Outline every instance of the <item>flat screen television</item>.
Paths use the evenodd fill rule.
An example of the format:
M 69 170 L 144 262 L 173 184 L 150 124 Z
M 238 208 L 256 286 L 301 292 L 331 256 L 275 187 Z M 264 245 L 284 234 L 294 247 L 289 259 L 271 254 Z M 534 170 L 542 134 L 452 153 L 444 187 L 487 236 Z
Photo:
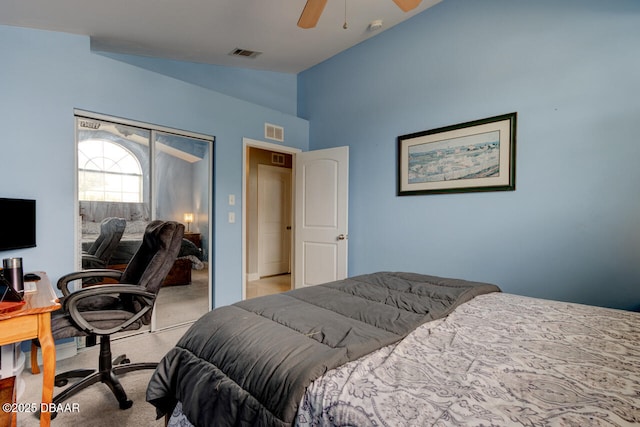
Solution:
M 34 247 L 36 246 L 36 200 L 0 198 L 0 217 L 4 218 L 0 226 L 0 251 Z

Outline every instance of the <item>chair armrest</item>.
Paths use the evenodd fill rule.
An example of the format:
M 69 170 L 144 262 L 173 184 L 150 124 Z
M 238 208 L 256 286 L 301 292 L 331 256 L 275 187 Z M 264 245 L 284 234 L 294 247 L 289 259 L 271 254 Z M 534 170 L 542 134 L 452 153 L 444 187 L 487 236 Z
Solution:
M 97 285 L 82 289 L 72 293 L 63 301 L 63 310 L 69 313 L 76 325 L 89 334 L 104 335 L 109 335 L 123 330 L 138 320 L 153 307 L 156 295 L 147 291 L 141 286 L 125 284 L 114 284 L 110 285 Z M 103 329 L 97 328 L 89 323 L 83 316 L 83 312 L 78 310 L 78 304 L 83 299 L 103 295 L 114 295 L 112 294 L 127 295 L 141 297 L 144 304 L 141 310 L 137 312 L 130 318 L 114 328 L 108 329 Z
M 57 283 L 57 287 L 61 290 L 64 296 L 67 297 L 72 293 L 68 288 L 68 284 L 73 281 L 85 278 L 95 278 L 99 277 L 106 278 L 104 277 L 113 278 L 119 281 L 123 273 L 124 272 L 116 270 L 108 269 L 91 269 L 78 272 L 70 273 L 63 276 L 59 279 Z

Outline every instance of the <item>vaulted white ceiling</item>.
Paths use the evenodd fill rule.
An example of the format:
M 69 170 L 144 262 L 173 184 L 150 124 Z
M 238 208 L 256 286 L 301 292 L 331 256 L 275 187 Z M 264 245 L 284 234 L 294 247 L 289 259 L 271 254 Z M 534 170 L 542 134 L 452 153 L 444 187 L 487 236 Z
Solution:
M 316 28 L 304 30 L 296 26 L 306 0 L 57 0 L 0 0 L 0 24 L 65 32 L 89 36 L 94 50 L 131 54 L 288 73 L 297 73 L 315 65 L 433 6 L 442 0 L 423 0 L 417 8 L 407 13 L 402 12 L 392 0 L 329 0 Z M 241 49 L 262 52 L 254 58 L 233 56 L 228 54 L 236 49 Z M 382 28 L 376 31 L 367 30 L 370 22 L 382 19 Z M 343 29 L 346 11 L 347 29 Z

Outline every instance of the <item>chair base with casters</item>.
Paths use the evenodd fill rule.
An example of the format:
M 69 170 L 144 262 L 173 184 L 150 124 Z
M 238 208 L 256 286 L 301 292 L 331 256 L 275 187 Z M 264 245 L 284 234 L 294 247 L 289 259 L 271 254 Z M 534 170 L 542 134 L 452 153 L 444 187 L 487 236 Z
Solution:
M 81 378 L 80 381 L 72 385 L 53 397 L 52 404 L 57 405 L 65 401 L 91 385 L 101 382 L 107 385 L 112 392 L 122 410 L 129 409 L 133 403 L 127 396 L 119 380 L 118 376 L 134 371 L 149 369 L 154 370 L 157 366 L 158 362 L 131 363 L 125 354 L 112 359 L 110 336 L 100 336 L 99 367 L 97 371 L 93 369 L 80 369 L 64 372 L 55 376 L 54 383 L 56 387 L 65 387 L 70 379 Z M 37 362 L 37 346 L 35 342 L 32 345 L 32 355 L 36 355 L 35 360 L 33 356 L 31 360 L 32 366 L 32 373 L 36 374 L 40 372 Z M 55 418 L 58 413 L 54 412 L 51 415 L 51 420 Z
M 113 362 L 112 359 L 109 336 L 100 336 L 100 346 L 99 367 L 98 371 L 90 370 L 78 370 L 66 372 L 58 375 L 55 377 L 56 386 L 65 386 L 69 378 L 83 378 L 80 381 L 70 386 L 57 395 L 53 399 L 53 403 L 58 404 L 88 387 L 99 382 L 106 384 L 115 396 L 119 404 L 120 409 L 127 409 L 131 407 L 133 403 L 127 396 L 118 378 L 119 375 L 138 370 L 149 369 L 155 369 L 158 363 L 122 363 L 126 362 L 126 358 L 120 357 Z M 119 364 L 113 365 L 119 359 L 123 361 Z

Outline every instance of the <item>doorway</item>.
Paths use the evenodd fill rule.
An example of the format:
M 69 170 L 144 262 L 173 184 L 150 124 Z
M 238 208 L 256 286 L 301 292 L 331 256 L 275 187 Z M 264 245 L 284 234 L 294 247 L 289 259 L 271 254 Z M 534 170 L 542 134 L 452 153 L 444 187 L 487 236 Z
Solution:
M 276 276 L 260 277 L 257 268 L 257 256 L 250 251 L 256 251 L 257 239 L 255 232 L 258 220 L 257 203 L 257 174 L 251 170 L 257 169 L 257 165 L 252 165 L 251 155 L 254 149 L 261 149 L 273 154 L 285 154 L 291 156 L 292 171 L 291 212 L 292 227 L 289 240 L 291 247 L 287 287 L 271 288 L 270 293 L 278 293 L 290 289 L 311 286 L 347 277 L 348 239 L 348 198 L 349 150 L 347 146 L 304 152 L 299 149 L 243 138 L 243 205 L 244 211 L 242 217 L 242 299 L 248 298 L 248 284 L 265 284 L 260 282 Z M 253 227 L 253 236 L 250 240 L 250 231 Z
M 249 298 L 287 291 L 291 289 L 292 235 L 292 180 L 293 154 L 274 150 L 279 147 L 267 147 L 245 146 L 246 171 L 244 192 L 246 213 L 245 230 L 245 273 L 246 281 L 243 291 L 243 298 Z

